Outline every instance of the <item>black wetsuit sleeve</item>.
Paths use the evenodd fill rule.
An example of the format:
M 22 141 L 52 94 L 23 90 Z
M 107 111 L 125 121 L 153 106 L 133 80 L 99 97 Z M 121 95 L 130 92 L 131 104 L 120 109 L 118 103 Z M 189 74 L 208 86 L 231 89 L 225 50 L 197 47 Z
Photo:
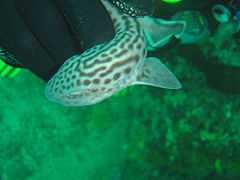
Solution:
M 37 1 L 27 0 L 1 0 L 0 5 L 1 9 L 0 14 L 0 20 L 1 24 L 0 33 L 0 47 L 2 47 L 17 58 L 25 68 L 29 69 L 41 78 L 47 81 L 56 71 L 63 62 L 74 54 L 81 51 L 81 49 L 74 40 L 62 15 L 52 1 L 46 0 Z
M 31 0 L 0 0 L 0 5 L 1 9 L 0 14 L 0 21 L 1 25 L 0 32 L 0 48 L 3 47 L 8 53 L 13 55 L 19 62 L 22 66 L 30 70 L 35 74 L 47 82 L 59 68 L 67 59 L 76 54 L 80 54 L 85 50 L 97 44 L 103 43 L 109 40 L 114 36 L 114 32 L 110 18 L 107 12 L 99 0 L 39 0 L 35 1 Z M 135 2 L 136 0 L 120 0 L 118 2 Z M 145 2 L 152 4 L 150 0 L 137 0 Z M 108 1 L 116 2 L 117 0 L 110 0 Z
M 99 0 L 53 0 L 58 8 L 64 15 L 66 21 L 69 25 L 71 31 L 75 37 L 81 44 L 83 51 L 95 45 L 105 42 L 109 40 L 114 36 L 114 32 L 111 21 L 108 14 L 103 6 Z

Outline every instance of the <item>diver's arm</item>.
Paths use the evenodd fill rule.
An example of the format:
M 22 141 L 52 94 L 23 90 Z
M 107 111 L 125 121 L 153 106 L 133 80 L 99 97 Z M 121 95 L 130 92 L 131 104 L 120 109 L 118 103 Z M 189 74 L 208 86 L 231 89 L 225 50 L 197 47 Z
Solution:
M 0 20 L 1 24 L 0 33 L 0 46 L 16 57 L 24 67 L 29 69 L 44 80 L 48 80 L 55 72 L 59 67 L 58 65 L 63 62 L 72 55 L 81 50 L 76 48 L 71 34 L 70 33 L 62 15 L 58 11 L 51 1 L 45 0 L 38 1 L 24 0 L 1 0 L 0 5 L 1 9 L 0 14 Z
M 43 0 L 39 1 L 25 0 L 1 0 L 0 5 L 1 9 L 0 14 L 0 20 L 1 24 L 0 33 L 0 47 L 4 47 L 7 52 L 17 58 L 22 66 L 30 70 L 39 77 L 46 81 L 48 81 L 52 76 L 67 59 L 76 54 L 80 54 L 86 49 L 92 46 L 111 39 L 114 34 L 111 20 L 99 0 Z M 138 5 L 141 13 L 146 14 L 145 11 L 148 12 L 148 9 L 141 10 L 141 4 L 148 4 L 152 5 L 152 1 L 147 0 L 109 0 L 115 2 L 130 2 L 134 4 L 135 9 Z

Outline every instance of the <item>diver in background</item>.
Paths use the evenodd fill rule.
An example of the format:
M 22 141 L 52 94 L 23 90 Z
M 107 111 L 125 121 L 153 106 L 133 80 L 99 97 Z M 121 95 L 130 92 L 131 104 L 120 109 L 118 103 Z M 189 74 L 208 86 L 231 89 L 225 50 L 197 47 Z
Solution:
M 14 66 L 27 68 L 43 80 L 48 81 L 52 76 L 67 59 L 75 54 L 79 54 L 90 47 L 103 42 L 112 38 L 114 34 L 112 25 L 107 13 L 101 4 L 98 0 L 43 0 L 39 1 L 25 0 L 1 0 L 0 5 L 1 9 L 0 14 L 0 20 L 1 24 L 0 33 L 0 57 L 10 64 Z M 159 0 L 154 1 L 148 0 L 111 0 L 113 4 L 132 16 L 152 15 L 155 3 L 160 3 L 161 11 L 160 15 L 163 17 L 170 17 L 172 12 L 181 11 L 185 9 L 197 9 L 203 12 L 208 12 L 207 8 L 220 0 L 203 0 L 199 1 L 191 0 L 183 0 L 179 3 L 173 6 Z M 225 4 L 225 0 L 220 1 Z

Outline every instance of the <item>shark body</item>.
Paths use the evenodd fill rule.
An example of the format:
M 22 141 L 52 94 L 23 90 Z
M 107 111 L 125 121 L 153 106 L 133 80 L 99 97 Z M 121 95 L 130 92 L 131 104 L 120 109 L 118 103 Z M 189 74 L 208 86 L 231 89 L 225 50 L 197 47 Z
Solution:
M 100 0 L 106 9 L 113 23 L 115 34 L 114 38 L 109 42 L 97 45 L 87 50 L 81 54 L 73 56 L 66 61 L 60 68 L 58 71 L 48 82 L 45 90 L 45 94 L 48 99 L 66 106 L 83 106 L 95 104 L 109 97 L 116 92 L 131 85 L 138 84 L 142 84 L 173 89 L 177 89 L 181 87 L 181 85 L 172 73 L 156 58 L 147 58 L 147 42 L 143 26 L 146 24 L 151 35 L 151 27 L 149 23 L 144 23 L 144 18 L 141 19 L 135 18 L 123 13 L 106 0 Z M 174 29 L 180 29 L 170 33 L 171 35 L 180 33 L 182 24 L 178 24 L 179 28 Z

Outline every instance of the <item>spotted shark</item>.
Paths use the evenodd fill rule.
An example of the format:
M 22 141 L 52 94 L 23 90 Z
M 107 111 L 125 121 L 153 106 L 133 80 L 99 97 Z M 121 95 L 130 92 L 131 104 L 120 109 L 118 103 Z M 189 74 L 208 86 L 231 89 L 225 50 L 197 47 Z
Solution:
M 140 17 L 133 17 L 127 14 L 124 14 L 121 10 L 117 8 L 107 0 L 100 0 L 111 18 L 115 33 L 114 37 L 111 41 L 99 44 L 85 51 L 81 54 L 70 57 L 65 62 L 53 76 L 46 85 L 45 92 L 46 97 L 51 101 L 67 106 L 84 106 L 96 104 L 104 100 L 122 89 L 132 85 L 148 85 L 162 88 L 175 89 L 181 88 L 181 84 L 174 75 L 157 57 L 147 57 L 149 47 L 160 47 L 167 43 L 172 36 L 180 37 L 184 30 L 185 26 L 184 22 L 180 21 L 168 21 L 161 19 L 146 16 Z

